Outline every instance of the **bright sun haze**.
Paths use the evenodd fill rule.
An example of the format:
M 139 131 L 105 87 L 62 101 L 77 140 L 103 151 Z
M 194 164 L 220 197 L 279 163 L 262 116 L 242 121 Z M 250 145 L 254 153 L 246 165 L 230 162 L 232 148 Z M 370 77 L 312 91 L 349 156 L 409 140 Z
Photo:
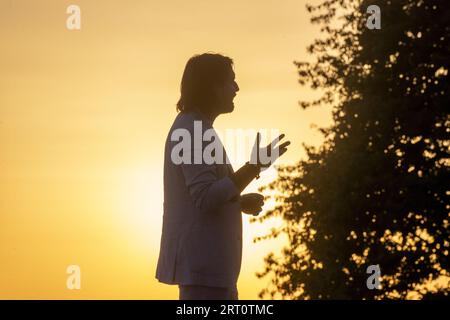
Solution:
M 214 126 L 219 130 L 255 128 L 278 129 L 292 141 L 290 149 L 278 164 L 295 162 L 304 156 L 301 143 L 317 144 L 321 136 L 309 127 L 312 122 L 321 125 L 330 122 L 330 115 L 322 109 L 301 110 L 296 101 L 314 97 L 315 93 L 299 86 L 293 61 L 309 59 L 304 48 L 318 35 L 318 29 L 310 24 L 304 1 L 293 0 L 277 1 L 148 1 L 76 0 L 81 12 L 81 30 L 66 29 L 67 8 L 73 1 L 1 0 L 0 5 L 0 248 L 0 298 L 79 299 L 177 299 L 177 287 L 158 283 L 154 277 L 161 233 L 163 193 L 162 176 L 164 143 L 169 128 L 176 114 L 175 105 L 179 96 L 179 84 L 185 63 L 194 54 L 212 51 L 232 57 L 235 64 L 236 80 L 240 87 L 232 114 L 220 116 Z M 267 233 L 278 221 L 270 221 L 264 224 L 248 224 L 249 217 L 244 217 L 244 243 L 242 267 L 238 286 L 240 299 L 254 299 L 270 279 L 258 280 L 254 273 L 263 269 L 263 258 L 268 252 L 280 250 L 283 239 L 253 244 L 253 237 Z M 73 264 L 81 267 L 81 290 L 68 290 L 66 267 Z M 272 169 L 249 186 L 247 191 L 255 191 L 276 176 Z M 242 159 L 232 165 L 236 169 L 246 161 Z

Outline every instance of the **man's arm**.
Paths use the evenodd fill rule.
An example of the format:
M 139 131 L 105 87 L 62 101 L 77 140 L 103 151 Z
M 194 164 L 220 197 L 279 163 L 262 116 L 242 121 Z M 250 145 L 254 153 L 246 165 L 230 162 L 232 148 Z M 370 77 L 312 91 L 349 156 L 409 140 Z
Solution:
M 193 200 L 195 205 L 200 211 L 205 212 L 213 211 L 226 203 L 230 201 L 238 201 L 240 194 L 253 179 L 259 177 L 259 173 L 262 165 L 258 164 L 252 164 L 248 162 L 237 171 L 230 176 L 218 179 L 216 164 L 181 164 L 182 171 L 184 176 L 186 185 Z M 276 153 L 280 156 L 285 152 L 289 141 L 280 146 Z M 276 144 L 273 143 L 265 148 L 273 149 L 269 152 L 273 152 Z M 260 136 L 258 132 L 256 145 L 259 153 L 259 144 Z M 196 154 L 192 145 L 191 154 Z M 203 145 L 199 151 L 203 154 Z M 283 138 L 283 134 L 276 140 Z
M 258 177 L 260 172 L 260 168 L 256 165 L 248 163 L 247 163 L 243 166 L 230 177 L 233 182 L 238 190 L 240 194 L 245 188 L 254 178 Z
M 239 198 L 240 191 L 230 177 L 227 176 L 218 180 L 216 167 L 215 165 L 197 164 L 181 164 L 186 185 L 196 207 L 202 212 L 208 212 L 213 211 L 228 202 Z
M 186 186 L 193 201 L 195 206 L 202 212 L 208 212 L 213 211 L 230 201 L 237 201 L 239 197 L 240 191 L 228 175 L 219 179 L 216 163 L 206 164 L 203 158 L 201 164 L 189 163 L 182 163 L 180 164 Z M 207 144 L 203 140 L 201 144 L 190 143 L 189 157 L 192 161 L 192 157 L 196 154 L 202 155 Z M 191 137 L 195 137 L 194 126 L 191 122 L 184 128 L 189 131 Z M 171 149 L 175 146 L 172 142 Z M 207 128 L 203 128 L 205 131 Z

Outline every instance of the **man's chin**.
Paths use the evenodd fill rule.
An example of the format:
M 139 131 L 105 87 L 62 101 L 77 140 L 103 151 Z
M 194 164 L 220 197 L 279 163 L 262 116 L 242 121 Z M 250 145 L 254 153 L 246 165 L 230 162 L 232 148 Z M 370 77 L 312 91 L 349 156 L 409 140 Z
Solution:
M 234 103 L 232 102 L 228 104 L 222 104 L 222 106 L 220 108 L 221 114 L 224 114 L 233 112 L 234 108 Z
M 227 106 L 226 109 L 225 113 L 232 113 L 230 112 L 234 111 L 234 109 L 235 107 L 233 102 Z

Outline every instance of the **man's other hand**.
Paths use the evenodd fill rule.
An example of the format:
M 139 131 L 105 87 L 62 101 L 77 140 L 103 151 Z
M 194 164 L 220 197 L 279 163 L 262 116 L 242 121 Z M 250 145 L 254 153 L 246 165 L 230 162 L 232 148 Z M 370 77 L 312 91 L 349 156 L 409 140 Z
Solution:
M 241 209 L 243 213 L 250 214 L 256 216 L 262 211 L 262 207 L 264 204 L 264 196 L 260 194 L 256 193 L 247 193 L 249 194 L 244 194 L 240 196 Z

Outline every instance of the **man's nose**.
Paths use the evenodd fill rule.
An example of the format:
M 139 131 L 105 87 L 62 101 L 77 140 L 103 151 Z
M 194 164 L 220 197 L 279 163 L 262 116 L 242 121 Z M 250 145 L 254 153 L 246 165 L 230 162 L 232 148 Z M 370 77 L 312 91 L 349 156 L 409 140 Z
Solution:
M 237 83 L 235 81 L 234 85 L 235 83 L 235 91 L 238 92 L 239 91 L 239 87 Z

